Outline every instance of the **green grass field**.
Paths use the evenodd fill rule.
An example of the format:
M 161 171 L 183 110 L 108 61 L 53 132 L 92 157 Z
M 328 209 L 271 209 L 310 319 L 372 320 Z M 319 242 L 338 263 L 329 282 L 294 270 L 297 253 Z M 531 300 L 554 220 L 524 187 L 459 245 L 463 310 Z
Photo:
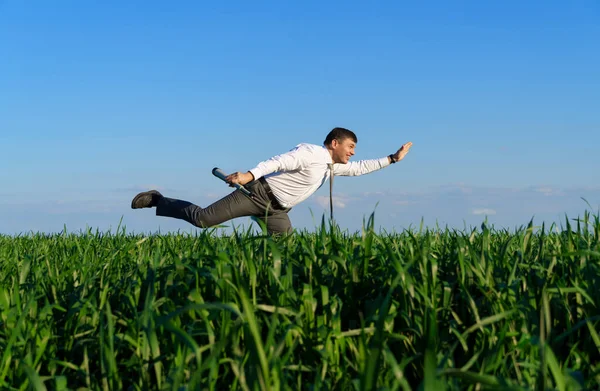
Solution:
M 86 232 L 75 234 L 0 236 L 0 389 L 5 390 L 160 390 L 366 390 L 595 389 L 600 382 L 600 216 L 587 213 L 578 220 L 566 219 L 563 227 L 526 225 L 515 231 L 481 227 L 463 231 L 417 228 L 396 233 L 375 233 L 371 216 L 362 232 L 348 233 L 323 223 L 320 231 L 275 238 L 242 232 L 220 237 L 209 229 L 200 234 L 136 235 Z

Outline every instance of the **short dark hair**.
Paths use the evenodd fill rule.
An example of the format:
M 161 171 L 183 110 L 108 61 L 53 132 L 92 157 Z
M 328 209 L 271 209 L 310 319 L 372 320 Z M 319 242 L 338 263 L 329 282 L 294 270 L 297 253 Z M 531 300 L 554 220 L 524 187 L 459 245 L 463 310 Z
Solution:
M 358 142 L 357 137 L 355 133 L 348 129 L 339 127 L 335 127 L 335 128 L 331 130 L 324 141 L 324 145 L 330 145 L 333 140 L 343 141 L 344 139 L 349 138 L 353 140 L 356 144 Z

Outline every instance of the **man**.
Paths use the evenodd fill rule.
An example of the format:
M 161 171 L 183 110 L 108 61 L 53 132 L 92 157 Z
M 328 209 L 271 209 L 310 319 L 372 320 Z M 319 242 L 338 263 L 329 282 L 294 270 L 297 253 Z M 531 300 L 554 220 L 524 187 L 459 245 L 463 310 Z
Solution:
M 403 159 L 411 148 L 412 142 L 405 143 L 398 151 L 383 158 L 348 163 L 350 158 L 354 154 L 357 138 L 353 131 L 339 127 L 333 129 L 327 136 L 322 146 L 304 143 L 298 145 L 288 152 L 259 163 L 256 167 L 245 173 L 237 172 L 227 176 L 225 181 L 232 186 L 236 184 L 245 186 L 253 195 L 248 196 L 238 189 L 206 208 L 202 208 L 189 202 L 165 197 L 155 190 L 139 193 L 132 201 L 132 209 L 156 207 L 156 215 L 181 219 L 201 228 L 207 228 L 238 217 L 253 216 L 265 222 L 269 233 L 292 233 L 292 228 L 288 214 L 291 208 L 308 198 L 333 175 L 346 176 L 354 176 L 366 174 L 378 170 Z

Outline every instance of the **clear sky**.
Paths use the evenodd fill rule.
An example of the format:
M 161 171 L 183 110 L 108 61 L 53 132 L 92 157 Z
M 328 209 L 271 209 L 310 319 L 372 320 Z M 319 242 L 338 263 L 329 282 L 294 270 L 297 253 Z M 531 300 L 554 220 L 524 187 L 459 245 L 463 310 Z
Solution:
M 203 1 L 0 1 L 0 234 L 91 229 L 115 230 L 120 222 L 133 232 L 195 231 L 189 223 L 155 216 L 153 210 L 130 210 L 131 198 L 140 191 L 155 187 L 168 197 L 181 198 L 205 206 L 230 192 L 230 188 L 210 173 L 215 165 L 228 172 L 249 170 L 258 163 L 304 142 L 319 144 L 335 125 L 353 129 L 359 138 L 354 160 L 377 158 L 394 152 L 407 140 L 415 143 L 405 161 L 366 176 L 335 178 L 336 219 L 344 229 L 359 230 L 363 220 L 375 211 L 376 226 L 392 231 L 420 224 L 460 227 L 480 224 L 484 218 L 499 227 L 513 228 L 528 222 L 563 221 L 566 214 L 573 219 L 587 210 L 597 212 L 600 205 L 600 3 L 596 1 L 355 1 L 256 1 L 207 2 Z M 328 208 L 328 185 L 289 213 L 295 227 L 312 230 Z M 233 220 L 234 225 L 248 225 L 249 219 Z

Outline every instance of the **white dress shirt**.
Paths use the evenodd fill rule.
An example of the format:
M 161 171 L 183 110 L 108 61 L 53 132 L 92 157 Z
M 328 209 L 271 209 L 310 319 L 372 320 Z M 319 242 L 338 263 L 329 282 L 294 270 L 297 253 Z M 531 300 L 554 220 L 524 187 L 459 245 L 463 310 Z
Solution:
M 280 154 L 260 163 L 254 168 L 250 170 L 256 180 L 264 176 L 274 195 L 283 207 L 290 208 L 305 200 L 317 190 L 329 179 L 330 173 L 329 165 L 332 164 L 332 158 L 329 152 L 324 146 L 302 143 L 286 153 Z M 387 156 L 380 159 L 364 160 L 343 164 L 337 163 L 333 165 L 334 175 L 343 176 L 354 176 L 366 174 L 391 165 Z

